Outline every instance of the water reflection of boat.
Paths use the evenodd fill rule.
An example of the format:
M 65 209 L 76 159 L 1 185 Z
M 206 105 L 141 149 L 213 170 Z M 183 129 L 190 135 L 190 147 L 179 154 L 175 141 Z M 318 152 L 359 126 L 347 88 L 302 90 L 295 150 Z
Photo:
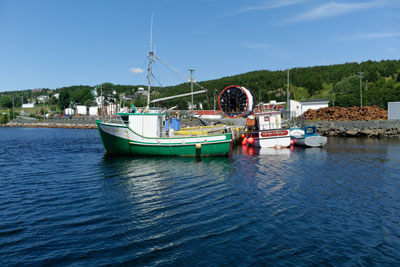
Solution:
M 290 149 L 284 149 L 266 148 L 260 148 L 259 151 L 259 155 L 266 155 L 281 156 L 285 156 L 289 157 L 291 154 L 292 153 Z
M 327 159 L 328 154 L 327 152 L 327 148 L 323 147 L 312 147 L 305 149 L 302 147 L 296 146 L 292 146 L 290 150 L 291 150 L 292 154 L 295 154 L 301 156 L 299 157 L 304 157 L 309 159 L 311 158 L 315 159 L 315 164 L 323 162 Z
M 290 131 L 291 140 L 292 140 L 294 145 L 300 146 L 311 147 L 320 147 L 326 144 L 327 142 L 327 137 L 321 136 L 317 133 L 317 127 L 315 126 L 307 126 L 303 128 L 292 128 Z

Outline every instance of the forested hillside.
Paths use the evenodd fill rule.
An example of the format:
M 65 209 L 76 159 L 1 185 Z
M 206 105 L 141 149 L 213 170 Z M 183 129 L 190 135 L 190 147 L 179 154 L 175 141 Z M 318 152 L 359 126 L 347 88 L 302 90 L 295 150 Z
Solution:
M 361 81 L 362 85 L 363 105 L 375 105 L 387 109 L 387 102 L 396 101 L 400 101 L 400 60 L 388 60 L 379 62 L 369 61 L 360 64 L 356 63 L 349 63 L 337 65 L 325 66 L 319 66 L 303 68 L 295 68 L 290 70 L 290 85 L 291 99 L 298 100 L 325 99 L 329 99 L 331 105 L 347 107 L 351 106 L 360 105 L 360 77 L 359 72 L 363 72 Z M 256 97 L 257 101 L 266 102 L 270 100 L 286 101 L 287 75 L 287 71 L 271 71 L 261 70 L 210 81 L 200 82 L 199 84 L 208 89 L 208 99 L 212 102 L 214 88 L 219 92 L 227 86 L 233 84 L 243 86 L 251 90 Z M 163 89 L 162 94 L 168 95 L 175 93 L 188 92 L 188 85 L 185 84 Z M 206 103 L 207 99 L 199 97 L 194 97 L 199 101 Z
M 291 99 L 297 100 L 324 99 L 330 99 L 330 105 L 347 107 L 360 105 L 360 73 L 361 71 L 362 97 L 363 105 L 375 105 L 387 109 L 387 102 L 400 101 L 400 60 L 386 60 L 378 62 L 372 61 L 325 66 L 320 66 L 290 69 L 290 85 Z M 201 86 L 208 89 L 207 95 L 198 95 L 194 97 L 196 103 L 202 102 L 205 109 L 212 109 L 214 96 L 218 95 L 226 86 L 233 84 L 243 86 L 252 91 L 257 101 L 266 102 L 271 100 L 286 101 L 287 71 L 275 71 L 259 70 L 214 80 L 199 82 Z M 4 108 L 11 107 L 13 97 L 15 106 L 21 106 L 22 102 L 26 103 L 40 95 L 49 95 L 48 106 L 61 108 L 66 107 L 72 103 L 88 105 L 93 105 L 95 99 L 92 93 L 94 86 L 79 85 L 50 90 L 45 88 L 40 90 L 28 90 L 13 92 L 1 92 L 0 107 Z M 105 83 L 100 86 L 102 92 L 108 102 L 116 102 L 124 95 L 133 95 L 142 86 L 134 85 L 116 85 L 109 83 Z M 152 99 L 167 96 L 190 92 L 190 83 L 186 83 L 162 88 L 152 87 Z M 176 105 L 181 109 L 186 109 L 191 97 L 186 97 L 163 102 L 162 106 L 170 107 Z M 146 102 L 145 96 L 141 96 L 131 101 L 137 106 L 143 106 Z M 59 94 L 57 99 L 54 94 Z M 131 104 L 128 100 L 127 104 Z

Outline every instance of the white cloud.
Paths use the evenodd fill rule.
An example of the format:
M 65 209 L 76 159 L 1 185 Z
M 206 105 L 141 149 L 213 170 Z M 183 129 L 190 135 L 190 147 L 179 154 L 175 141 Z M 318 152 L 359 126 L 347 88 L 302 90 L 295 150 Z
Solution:
M 145 71 L 143 69 L 139 68 L 132 68 L 128 71 L 135 74 L 143 73 Z
M 335 2 L 335 1 L 320 5 L 308 11 L 293 18 L 288 20 L 288 22 L 303 21 L 308 21 L 315 20 L 332 17 L 340 15 L 368 9 L 377 8 L 388 6 L 398 6 L 398 2 L 390 0 L 383 0 L 379 1 L 374 1 L 353 3 L 349 2 Z
M 258 5 L 246 6 L 233 10 L 227 12 L 227 13 L 223 14 L 223 16 L 228 16 L 246 13 L 248 12 L 257 11 L 267 10 L 279 8 L 288 6 L 304 2 L 307 0 L 282 0 L 280 1 L 266 1 L 262 2 Z
M 348 40 L 364 40 L 381 39 L 392 38 L 396 37 L 400 37 L 400 32 L 389 32 L 387 33 L 370 33 L 358 34 L 351 36 L 343 38 L 343 39 Z

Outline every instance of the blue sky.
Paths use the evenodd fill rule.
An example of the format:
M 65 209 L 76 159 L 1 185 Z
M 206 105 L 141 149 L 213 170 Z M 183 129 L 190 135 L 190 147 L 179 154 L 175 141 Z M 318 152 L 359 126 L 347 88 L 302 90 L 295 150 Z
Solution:
M 55 88 L 74 85 L 94 85 L 106 82 L 118 84 L 146 84 L 146 58 L 149 47 L 151 17 L 154 13 L 153 36 L 153 45 L 156 55 L 189 77 L 188 68 L 195 69 L 195 78 L 199 81 L 215 79 L 256 70 L 283 70 L 289 68 L 388 59 L 400 59 L 400 0 L 329 1 L 317 0 L 246 1 L 234 0 L 149 0 L 145 1 L 58 0 L 0 0 L 0 91 L 18 90 L 40 88 Z M 183 81 L 158 63 L 154 68 L 155 74 L 161 85 L 174 85 Z

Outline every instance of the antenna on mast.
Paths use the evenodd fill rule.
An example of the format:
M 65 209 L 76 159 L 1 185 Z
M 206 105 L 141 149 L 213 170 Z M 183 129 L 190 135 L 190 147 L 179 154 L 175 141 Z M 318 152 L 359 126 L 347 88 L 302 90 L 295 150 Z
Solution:
M 153 22 L 153 14 L 152 14 L 151 18 L 151 22 L 150 37 L 150 51 L 152 51 L 152 36 Z
M 152 65 L 151 67 L 153 60 L 154 62 L 154 54 L 152 48 L 152 37 L 153 19 L 153 13 L 151 19 L 151 20 L 150 45 L 150 50 L 148 56 L 149 60 L 148 75 L 148 89 L 147 102 L 147 106 L 151 105 L 150 104 L 151 83 L 152 69 Z

